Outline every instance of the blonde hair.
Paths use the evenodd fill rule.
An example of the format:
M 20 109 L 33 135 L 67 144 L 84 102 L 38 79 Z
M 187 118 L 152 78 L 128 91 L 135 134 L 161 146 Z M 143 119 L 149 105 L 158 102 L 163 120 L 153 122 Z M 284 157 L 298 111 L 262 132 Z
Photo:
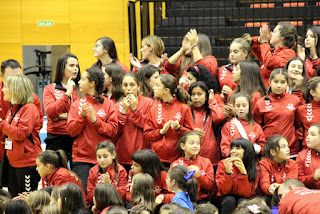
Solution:
M 162 55 L 165 48 L 164 44 L 161 38 L 155 35 L 150 35 L 144 38 L 143 37 L 142 44 L 144 44 L 150 46 L 153 48 L 153 53 L 157 55 L 159 58 Z
M 43 206 L 42 213 L 43 214 L 60 214 L 59 208 L 58 205 L 48 205 L 44 207 Z
M 6 78 L 5 83 L 5 87 L 9 88 L 10 90 L 11 103 L 14 104 L 21 104 L 23 105 L 29 103 L 34 103 L 33 86 L 31 82 L 25 75 L 11 75 Z
M 32 211 L 32 213 L 36 213 L 37 214 L 42 212 L 42 208 L 45 206 L 50 204 L 50 196 L 48 192 L 41 190 L 37 191 L 35 191 L 30 194 L 28 198 L 28 204 L 30 208 Z

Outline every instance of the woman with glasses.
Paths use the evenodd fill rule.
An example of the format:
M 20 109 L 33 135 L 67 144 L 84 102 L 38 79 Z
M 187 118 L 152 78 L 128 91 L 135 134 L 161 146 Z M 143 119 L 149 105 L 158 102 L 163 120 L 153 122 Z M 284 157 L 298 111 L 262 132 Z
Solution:
M 115 63 L 121 66 L 125 73 L 129 72 L 130 70 L 123 64 L 118 61 L 118 57 L 116 47 L 114 42 L 111 38 L 107 37 L 102 37 L 98 39 L 97 39 L 96 43 L 93 49 L 94 53 L 94 57 L 98 58 L 97 59 L 97 62 L 93 64 L 93 67 L 97 67 L 101 69 L 103 65 L 104 66 L 113 63 Z

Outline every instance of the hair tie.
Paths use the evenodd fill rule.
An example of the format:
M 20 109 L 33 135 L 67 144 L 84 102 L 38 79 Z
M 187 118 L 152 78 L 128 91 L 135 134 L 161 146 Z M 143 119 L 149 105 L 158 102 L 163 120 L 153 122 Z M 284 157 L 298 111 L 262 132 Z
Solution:
M 199 68 L 198 67 L 194 65 L 195 66 L 193 66 L 198 73 L 199 73 Z
M 57 156 L 60 158 L 60 154 L 59 151 L 56 151 Z
M 194 174 L 196 171 L 196 170 L 192 171 L 189 171 L 187 175 L 184 175 L 185 181 L 187 181 L 191 178 L 192 178 Z
M 247 208 L 251 211 L 249 212 L 256 214 L 256 213 L 260 213 L 260 209 L 259 211 L 260 207 L 258 205 L 254 204 L 253 205 L 249 205 Z

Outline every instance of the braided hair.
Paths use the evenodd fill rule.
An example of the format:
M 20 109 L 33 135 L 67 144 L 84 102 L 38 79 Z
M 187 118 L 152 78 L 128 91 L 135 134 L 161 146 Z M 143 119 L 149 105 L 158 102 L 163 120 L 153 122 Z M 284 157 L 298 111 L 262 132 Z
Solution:
M 88 77 L 89 82 L 94 81 L 95 83 L 95 88 L 96 92 L 95 99 L 101 104 L 102 104 L 104 100 L 102 96 L 101 96 L 103 91 L 104 83 L 104 76 L 102 71 L 98 68 L 94 67 L 91 67 L 87 69 L 86 70 L 86 71 L 88 75 L 87 79 Z
M 289 77 L 287 72 L 282 68 L 277 68 L 273 70 L 270 75 L 269 82 L 270 83 L 277 74 L 282 74 L 285 78 L 288 84 L 289 82 Z M 267 91 L 267 93 L 265 97 L 265 100 L 270 100 L 269 94 L 272 92 L 272 89 L 270 85 Z

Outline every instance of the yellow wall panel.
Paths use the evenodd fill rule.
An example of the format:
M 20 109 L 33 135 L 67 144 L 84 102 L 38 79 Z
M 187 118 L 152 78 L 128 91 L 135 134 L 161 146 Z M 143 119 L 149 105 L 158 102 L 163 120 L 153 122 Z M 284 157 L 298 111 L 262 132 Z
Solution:
M 30 45 L 30 44 L 35 45 L 55 45 L 62 44 L 64 45 L 70 43 L 70 26 L 69 1 L 47 0 L 30 0 L 26 1 L 22 1 L 22 25 L 23 43 Z M 54 27 L 37 27 L 37 20 L 54 20 Z
M 20 43 L 22 38 L 21 35 L 21 5 L 20 0 L 0 0 L 0 31 L 0 42 L 3 43 Z
M 87 68 L 88 68 L 97 61 L 95 57 L 92 55 L 94 54 L 93 50 L 92 50 L 95 43 L 72 43 L 71 46 L 71 53 L 75 54 L 78 57 L 81 73 Z
M 20 43 L 13 44 L 4 43 L 0 43 L 0 62 L 3 62 L 4 60 L 11 59 L 16 59 L 21 65 L 22 67 L 22 44 Z

